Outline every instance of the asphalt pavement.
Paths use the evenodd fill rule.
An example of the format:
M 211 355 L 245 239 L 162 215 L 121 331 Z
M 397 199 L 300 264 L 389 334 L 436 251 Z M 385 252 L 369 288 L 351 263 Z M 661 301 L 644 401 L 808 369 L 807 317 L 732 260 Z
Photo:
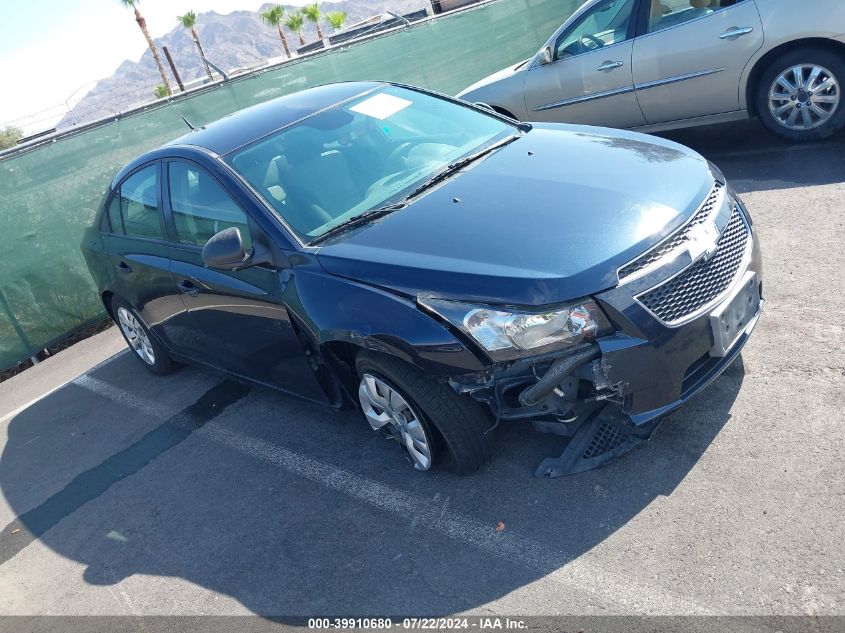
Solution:
M 531 474 L 541 458 L 561 453 L 565 439 L 540 435 L 520 423 L 501 426 L 495 463 L 472 477 L 412 472 L 394 446 L 374 433 L 357 412 L 334 413 L 263 389 L 243 387 L 211 372 L 187 367 L 164 379 L 148 374 L 124 348 L 115 328 L 68 350 L 0 385 L 0 527 L 0 614 L 168 615 L 247 614 L 282 616 L 402 614 L 646 614 L 845 615 L 845 277 L 845 136 L 809 146 L 790 146 L 773 139 L 752 122 L 669 134 L 715 160 L 744 197 L 761 237 L 765 262 L 766 312 L 740 360 L 700 396 L 665 421 L 651 442 L 598 470 L 560 479 L 535 479 Z

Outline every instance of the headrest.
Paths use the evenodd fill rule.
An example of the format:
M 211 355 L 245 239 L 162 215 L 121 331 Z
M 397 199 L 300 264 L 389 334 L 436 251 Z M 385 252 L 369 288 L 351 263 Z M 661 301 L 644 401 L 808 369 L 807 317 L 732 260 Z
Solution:
M 290 166 L 297 167 L 320 157 L 324 149 L 324 145 L 322 141 L 321 135 L 317 130 L 307 127 L 300 127 L 286 133 L 284 137 L 284 154 Z
M 200 170 L 198 176 L 197 188 L 193 197 L 195 202 L 199 204 L 212 205 L 227 200 L 227 196 L 220 186 L 213 177 Z
M 650 14 L 652 19 L 662 17 L 664 13 L 664 8 L 660 0 L 651 0 L 651 5 Z

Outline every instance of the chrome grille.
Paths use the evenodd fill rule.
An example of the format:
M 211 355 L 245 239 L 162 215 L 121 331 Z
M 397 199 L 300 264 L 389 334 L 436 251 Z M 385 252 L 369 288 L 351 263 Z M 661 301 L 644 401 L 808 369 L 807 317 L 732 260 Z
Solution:
M 728 290 L 740 271 L 750 239 L 750 230 L 738 207 L 735 204 L 731 218 L 718 243 L 718 248 L 710 259 L 698 261 L 678 275 L 661 285 L 637 297 L 638 301 L 662 321 L 670 325 L 675 324 L 703 309 Z
M 725 187 L 722 183 L 716 182 L 708 197 L 690 221 L 674 234 L 652 249 L 618 270 L 618 277 L 621 283 L 629 278 L 650 267 L 668 254 L 681 247 L 689 240 L 689 234 L 693 227 L 705 223 L 717 210 L 717 203 L 722 199 L 721 193 Z

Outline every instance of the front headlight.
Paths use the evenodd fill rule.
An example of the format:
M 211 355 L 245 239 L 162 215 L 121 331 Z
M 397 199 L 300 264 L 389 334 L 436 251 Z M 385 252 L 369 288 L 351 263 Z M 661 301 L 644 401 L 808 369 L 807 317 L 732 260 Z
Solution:
M 537 353 L 575 344 L 584 340 L 594 338 L 598 332 L 600 313 L 597 305 L 592 299 L 585 299 L 574 302 L 570 305 L 549 310 L 523 311 L 468 304 L 440 299 L 420 298 L 419 303 L 448 321 L 472 337 L 496 360 L 507 360 L 533 353 Z

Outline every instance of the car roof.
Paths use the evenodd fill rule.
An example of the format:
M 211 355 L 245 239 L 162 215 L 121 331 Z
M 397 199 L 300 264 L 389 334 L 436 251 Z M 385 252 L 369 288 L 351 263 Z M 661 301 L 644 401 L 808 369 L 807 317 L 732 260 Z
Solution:
M 308 89 L 277 98 L 236 112 L 176 139 L 164 146 L 190 145 L 205 148 L 219 155 L 224 155 L 230 152 L 298 121 L 362 94 L 388 84 L 380 82 L 346 82 L 324 85 Z

